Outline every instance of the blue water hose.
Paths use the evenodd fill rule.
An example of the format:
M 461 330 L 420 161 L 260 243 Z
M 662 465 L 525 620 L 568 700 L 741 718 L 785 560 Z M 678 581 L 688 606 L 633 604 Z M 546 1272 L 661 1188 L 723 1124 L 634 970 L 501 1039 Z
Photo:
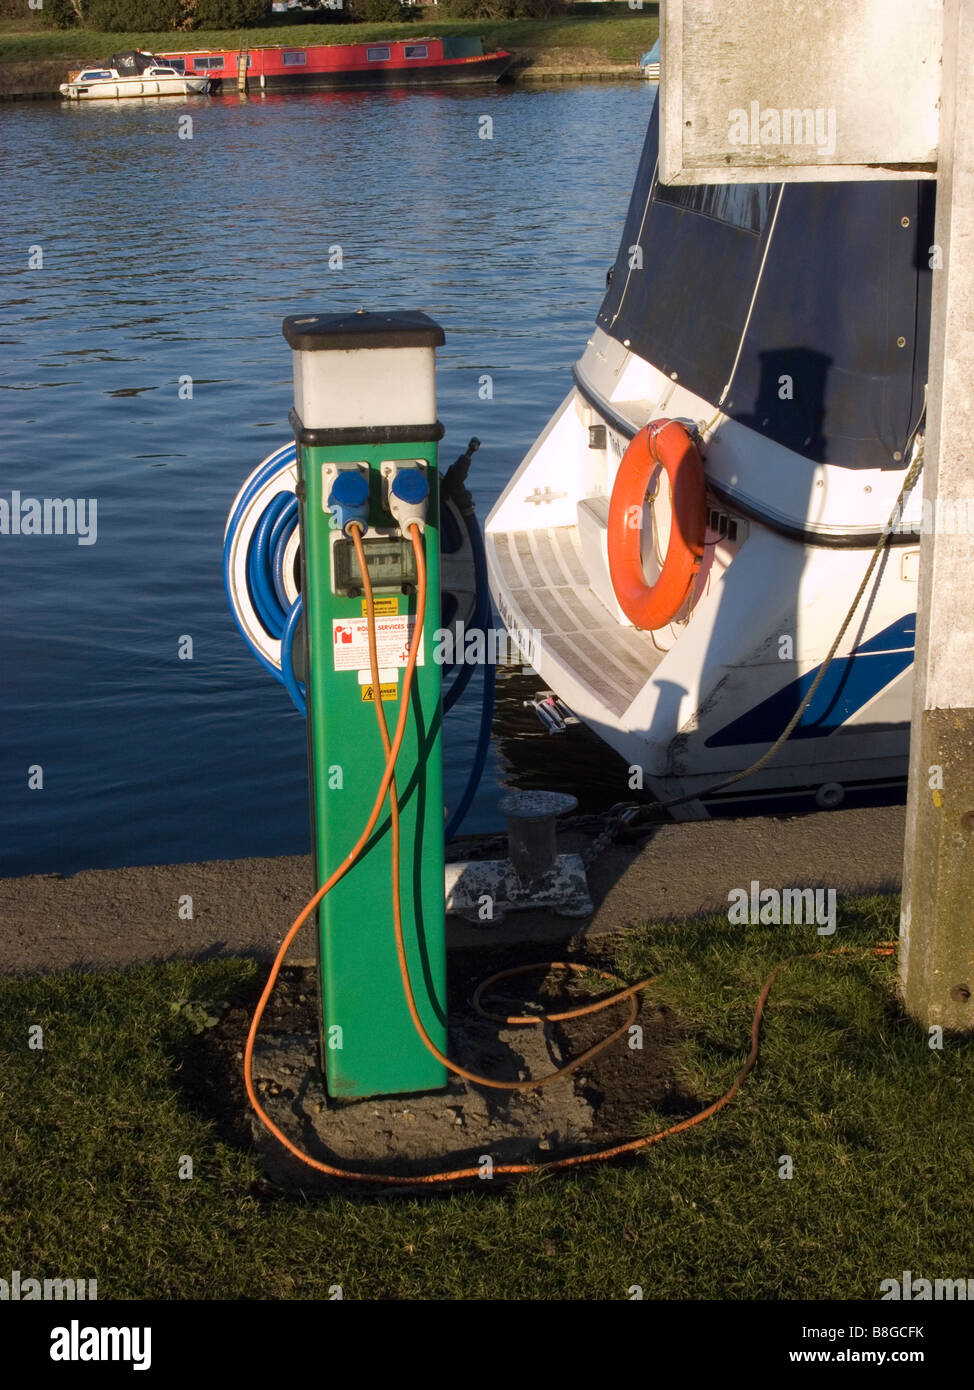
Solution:
M 298 711 L 305 717 L 307 713 L 306 690 L 304 685 L 296 679 L 293 663 L 293 647 L 295 634 L 303 611 L 302 598 L 299 596 L 289 611 L 281 637 L 281 679 Z
M 271 637 L 281 641 L 281 666 L 277 666 L 256 646 L 240 620 L 234 594 L 230 564 L 233 542 L 247 508 L 260 489 L 295 463 L 295 446 L 292 442 L 273 453 L 251 476 L 241 493 L 228 522 L 224 551 L 224 584 L 234 619 L 247 645 L 263 666 L 284 685 L 301 715 L 307 717 L 306 692 L 294 673 L 293 660 L 294 636 L 303 607 L 300 595 L 290 604 L 283 584 L 286 546 L 298 524 L 298 502 L 292 492 L 279 492 L 263 512 L 249 544 L 246 564 L 247 596 L 261 623 Z
M 487 585 L 486 558 L 483 552 L 483 541 L 475 518 L 472 514 L 464 518 L 474 555 L 476 582 L 476 603 L 469 630 L 482 630 L 486 635 L 490 622 L 490 599 Z M 448 713 L 454 706 L 468 685 L 474 670 L 473 663 L 464 662 L 460 654 L 455 653 L 454 675 L 448 686 L 444 689 L 443 702 L 444 713 Z M 479 556 L 484 558 L 481 566 Z
M 470 807 L 482 777 L 489 749 L 495 701 L 496 669 L 489 659 L 489 652 L 485 641 L 480 720 L 475 755 L 464 791 L 446 826 L 445 839 L 447 843 L 454 838 Z M 473 512 L 464 516 L 475 560 L 477 604 L 477 616 L 473 622 L 487 634 L 490 618 L 490 606 L 486 554 L 483 537 Z M 473 670 L 473 663 L 465 664 L 453 682 L 448 697 L 444 697 L 444 711 L 450 709 L 468 682 Z

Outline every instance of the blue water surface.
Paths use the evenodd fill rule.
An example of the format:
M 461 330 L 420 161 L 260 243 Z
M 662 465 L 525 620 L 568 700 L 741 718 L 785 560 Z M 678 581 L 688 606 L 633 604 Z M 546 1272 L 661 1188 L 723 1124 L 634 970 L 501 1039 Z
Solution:
M 80 546 L 72 536 L 0 535 L 3 650 L 0 687 L 0 874 L 293 853 L 308 848 L 305 730 L 283 691 L 248 654 L 229 614 L 222 586 L 221 549 L 227 509 L 245 475 L 288 435 L 292 362 L 279 328 L 287 313 L 420 308 L 443 324 L 447 343 L 438 355 L 439 415 L 447 430 L 440 459 L 448 465 L 475 433 L 483 442 L 471 481 L 482 518 L 570 385 L 569 370 L 589 336 L 615 251 L 649 113 L 652 88 L 635 82 L 534 90 L 507 88 L 81 104 L 29 103 L 0 105 L 4 197 L 0 335 L 1 496 L 97 498 L 97 543 Z M 474 688 L 447 722 L 447 800 L 457 801 L 474 744 L 478 713 Z M 495 749 L 466 830 L 493 827 L 507 760 Z M 27 268 L 32 246 L 43 251 L 43 267 Z M 43 769 L 43 788 L 30 789 L 31 767 Z M 193 378 L 192 400 L 178 396 L 183 377 Z M 193 660 L 178 656 L 184 636 L 192 637 Z M 493 400 L 480 398 L 483 375 L 493 380 Z

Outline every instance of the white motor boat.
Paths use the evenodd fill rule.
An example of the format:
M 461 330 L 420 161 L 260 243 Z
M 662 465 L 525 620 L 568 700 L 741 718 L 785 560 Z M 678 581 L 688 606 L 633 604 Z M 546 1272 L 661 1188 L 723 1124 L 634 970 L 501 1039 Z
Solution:
M 645 78 L 652 81 L 659 81 L 661 72 L 661 47 L 660 42 L 658 38 L 652 48 L 641 56 L 639 64 Z
M 179 96 L 205 93 L 210 85 L 208 75 L 188 76 L 148 54 L 134 51 L 113 56 L 104 67 L 89 67 L 69 76 L 69 81 L 60 84 L 59 91 L 66 98 L 80 100 L 98 100 L 143 97 Z
M 931 521 L 920 483 L 928 341 L 935 184 L 923 181 L 666 187 L 658 179 L 659 121 L 655 104 L 621 241 L 594 330 L 574 371 L 571 389 L 514 474 L 485 525 L 491 591 L 503 621 L 544 683 L 625 760 L 612 775 L 617 800 L 644 788 L 684 819 L 903 799 L 907 770 L 920 531 Z

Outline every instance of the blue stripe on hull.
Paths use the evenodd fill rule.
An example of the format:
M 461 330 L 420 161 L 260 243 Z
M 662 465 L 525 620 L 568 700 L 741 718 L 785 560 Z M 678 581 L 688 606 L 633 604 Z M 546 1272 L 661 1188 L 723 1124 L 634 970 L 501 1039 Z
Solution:
M 791 739 L 826 737 L 839 728 L 910 666 L 914 660 L 915 614 L 908 614 L 863 644 L 851 655 L 833 660 L 807 709 L 792 734 Z M 820 670 L 819 666 L 789 684 L 705 740 L 706 748 L 773 742 L 794 715 Z

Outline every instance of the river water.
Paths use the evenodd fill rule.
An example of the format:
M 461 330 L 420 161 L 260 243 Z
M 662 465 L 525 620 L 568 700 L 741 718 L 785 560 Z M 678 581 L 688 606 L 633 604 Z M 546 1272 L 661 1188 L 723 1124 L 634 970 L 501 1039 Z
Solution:
M 569 370 L 591 330 L 619 236 L 653 97 L 648 83 L 516 88 L 105 103 L 0 105 L 0 163 L 4 183 L 0 400 L 0 497 L 98 499 L 94 544 L 69 535 L 0 535 L 0 712 L 0 874 L 297 853 L 308 848 L 305 732 L 285 693 L 249 655 L 229 615 L 222 584 L 221 549 L 227 509 L 245 475 L 288 435 L 292 363 L 280 330 L 285 314 L 369 308 L 422 308 L 446 329 L 437 369 L 444 467 L 475 433 L 482 441 L 471 483 L 482 519 L 570 384 Z M 543 736 L 530 715 L 494 748 L 467 830 L 496 827 L 498 789 L 519 782 L 518 747 Z M 447 800 L 456 803 L 474 744 L 478 705 L 473 688 L 446 723 Z M 563 760 L 564 737 L 533 747 L 527 763 Z M 179 378 L 192 378 L 192 399 L 180 399 Z M 192 637 L 193 660 L 180 659 L 180 641 Z M 493 378 L 493 399 L 480 398 L 483 375 Z M 501 704 L 520 711 L 520 685 Z

